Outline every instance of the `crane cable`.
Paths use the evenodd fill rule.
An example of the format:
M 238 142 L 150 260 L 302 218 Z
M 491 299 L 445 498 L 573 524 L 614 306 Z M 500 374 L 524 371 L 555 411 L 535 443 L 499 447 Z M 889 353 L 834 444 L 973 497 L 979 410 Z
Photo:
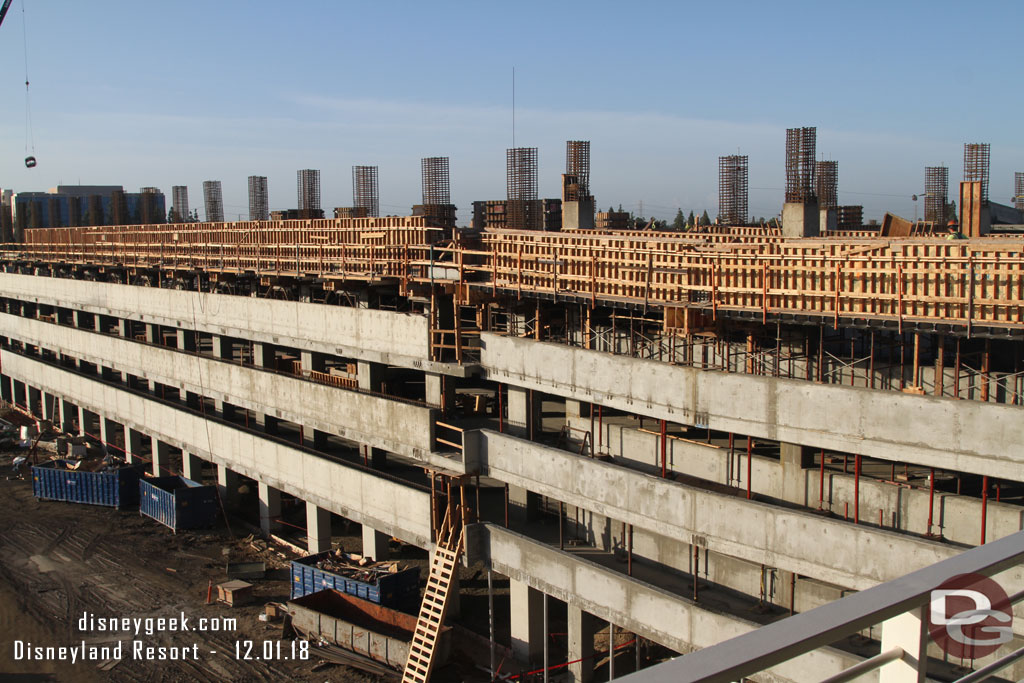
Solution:
M 26 165 L 30 167 L 35 165 L 35 158 L 34 135 L 32 127 L 29 86 L 28 65 L 27 36 L 25 4 L 25 0 L 22 0 L 21 4 L 23 21 L 23 34 L 25 77 L 26 94 L 25 98 L 26 134 L 25 144 L 26 158 Z M 29 159 L 33 162 L 29 165 Z

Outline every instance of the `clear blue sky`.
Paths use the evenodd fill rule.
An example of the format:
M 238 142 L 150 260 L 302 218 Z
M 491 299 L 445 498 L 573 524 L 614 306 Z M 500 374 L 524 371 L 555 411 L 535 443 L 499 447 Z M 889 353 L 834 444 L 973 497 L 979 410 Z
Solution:
M 717 156 L 738 152 L 750 155 L 750 208 L 753 215 L 774 215 L 781 209 L 786 127 L 818 126 L 818 157 L 840 161 L 839 203 L 864 205 L 869 219 L 888 210 L 913 218 L 911 194 L 922 192 L 924 166 L 948 164 L 952 196 L 961 177 L 963 142 L 992 143 L 992 199 L 1008 203 L 1014 171 L 1024 170 L 1019 44 L 1023 2 L 874 2 L 531 2 L 275 2 L 16 0 L 0 30 L 0 186 L 26 192 L 72 183 L 160 187 L 169 197 L 171 184 L 188 184 L 192 207 L 201 206 L 201 181 L 222 179 L 228 217 L 247 213 L 246 176 L 267 175 L 272 209 L 296 206 L 296 169 L 321 168 L 324 208 L 351 204 L 351 165 L 379 165 L 382 213 L 406 214 L 420 200 L 419 159 L 436 155 L 450 156 L 452 195 L 465 221 L 472 200 L 505 197 L 505 148 L 512 146 L 511 71 L 516 68 L 516 145 L 539 147 L 541 196 L 558 196 L 566 139 L 590 139 L 592 146 L 592 189 L 598 202 L 670 219 L 677 209 L 717 211 Z M 36 169 L 24 169 L 25 127 L 22 3 L 26 11 Z

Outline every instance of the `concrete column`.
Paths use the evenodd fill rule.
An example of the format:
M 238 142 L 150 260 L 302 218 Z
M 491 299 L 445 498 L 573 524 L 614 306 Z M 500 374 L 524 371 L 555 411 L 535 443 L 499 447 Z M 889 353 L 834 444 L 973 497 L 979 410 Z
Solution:
M 212 349 L 214 358 L 231 361 L 233 360 L 233 338 L 221 335 L 214 335 L 212 338 Z M 214 399 L 215 410 L 221 414 L 224 419 L 229 420 L 233 419 L 237 410 L 234 405 L 220 399 Z
M 803 446 L 785 443 L 780 443 L 780 456 L 782 488 L 781 493 L 782 499 L 788 502 L 804 505 L 808 505 L 807 477 L 805 472 L 814 466 L 814 450 Z
M 924 610 L 931 607 L 927 604 L 885 621 L 882 625 L 881 652 L 886 652 L 896 647 L 902 648 L 907 655 L 902 658 L 885 664 L 879 670 L 879 683 L 923 683 L 926 679 L 926 667 L 927 647 L 929 640 L 927 621 L 924 617 Z
M 165 476 L 169 474 L 168 470 L 171 446 L 166 443 L 154 438 L 154 448 L 152 454 L 152 474 L 155 476 Z
M 582 418 L 582 402 L 570 399 L 566 399 L 565 408 L 566 418 Z
M 512 386 L 508 386 L 507 401 L 508 425 L 506 431 L 513 436 L 528 438 L 535 438 L 540 430 L 540 402 L 532 391 Z
M 597 619 L 592 615 L 570 604 L 567 606 L 568 628 L 568 661 L 582 660 L 568 666 L 569 676 L 568 680 L 572 683 L 590 683 L 594 677 L 594 638 L 598 628 Z
M 541 661 L 545 636 L 542 617 L 544 594 L 521 581 L 510 579 L 510 621 L 511 643 L 513 655 L 518 661 L 535 664 Z
M 253 361 L 256 366 L 276 370 L 276 358 L 273 344 L 255 343 L 253 346 Z M 271 434 L 277 433 L 278 420 L 274 417 L 257 411 L 255 421 L 266 433 Z
M 359 389 L 370 391 L 380 391 L 383 378 L 383 372 L 385 368 L 382 364 L 365 361 L 357 361 L 357 380 Z
M 197 334 L 193 331 L 179 328 L 176 332 L 177 349 L 194 353 L 197 349 Z
M 76 418 L 78 426 L 77 435 L 84 436 L 87 432 L 86 417 L 87 417 L 85 409 L 81 407 L 77 407 L 76 412 Z
M 275 533 L 280 527 L 280 523 L 276 521 L 280 518 L 281 512 L 281 495 L 280 491 L 262 482 L 258 482 L 259 512 L 261 530 L 264 536 L 268 536 L 272 533 Z
M 185 478 L 202 483 L 202 476 L 203 460 L 191 452 L 182 451 L 182 474 Z
M 38 417 L 42 415 L 42 393 L 40 389 L 27 385 L 27 405 L 30 412 Z
M 388 545 L 389 536 L 374 529 L 364 524 L 362 527 L 362 552 L 363 556 L 373 558 L 374 561 L 382 561 L 387 559 L 389 550 Z
M 306 508 L 308 553 L 314 554 L 330 550 L 332 537 L 331 528 L 331 514 L 329 510 L 320 507 L 313 503 L 306 501 Z
M 160 331 L 160 326 L 155 324 L 145 323 L 145 334 L 147 343 L 158 344 L 162 342 Z
M 129 319 L 122 318 L 118 320 L 118 334 L 122 337 L 131 339 L 133 337 L 132 330 L 132 325 Z
M 538 518 L 541 498 L 540 495 L 519 486 L 508 484 L 509 506 L 509 514 L 511 519 L 520 522 L 526 522 L 533 521 Z
M 454 383 L 453 378 L 434 373 L 425 373 L 425 400 L 428 405 L 443 408 L 452 406 L 454 398 Z
M 109 453 L 120 454 L 117 443 L 116 435 L 120 426 L 115 422 L 100 415 L 99 418 L 100 438 Z
M 125 440 L 126 462 L 131 463 L 140 461 L 143 451 L 144 439 L 148 439 L 151 437 L 126 426 L 125 429 Z
M 217 479 L 218 493 L 225 507 L 232 507 L 236 501 L 239 487 L 239 475 L 225 466 L 217 464 Z
M 301 351 L 300 357 L 302 369 L 311 371 L 326 372 L 326 355 L 322 353 L 307 351 Z
M 3 376 L 0 382 L 0 396 L 6 403 L 14 403 L 13 384 L 13 380 L 8 376 Z
M 55 425 L 59 419 L 59 399 L 55 396 L 48 393 L 43 393 L 43 415 L 44 419 L 48 420 Z

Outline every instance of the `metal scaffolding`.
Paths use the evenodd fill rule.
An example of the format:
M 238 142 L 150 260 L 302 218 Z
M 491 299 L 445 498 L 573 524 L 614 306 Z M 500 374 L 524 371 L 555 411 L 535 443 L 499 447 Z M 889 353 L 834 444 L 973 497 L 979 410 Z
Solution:
M 179 223 L 189 222 L 190 218 L 188 195 L 188 190 L 187 186 L 172 186 L 172 209 Z
M 981 200 L 986 203 L 989 198 L 990 154 L 990 143 L 964 143 L 964 161 L 963 178 L 965 182 L 981 182 Z
M 816 127 L 811 127 L 786 129 L 786 202 L 800 202 L 815 200 L 815 181 Z
M 509 148 L 507 152 L 507 192 L 508 216 L 506 226 L 511 229 L 540 229 L 540 213 L 538 204 L 537 173 L 537 148 Z
M 422 191 L 422 202 L 424 206 L 444 206 L 450 203 L 449 157 L 428 157 L 421 159 Z
M 312 169 L 303 169 L 297 171 L 297 207 L 300 211 L 313 212 L 321 210 L 321 194 L 320 171 Z
M 820 208 L 833 208 L 838 206 L 838 161 L 818 161 L 816 164 L 815 175 L 816 180 L 815 186 Z
M 727 225 L 742 225 L 747 222 L 748 212 L 748 155 L 730 155 L 719 157 L 719 220 Z
M 578 201 L 591 195 L 589 182 L 590 172 L 590 141 L 575 141 L 571 140 L 566 142 L 566 175 L 575 178 L 575 191 L 565 198 L 570 201 Z
M 379 217 L 378 170 L 378 166 L 353 166 L 353 207 L 365 209 L 369 217 Z
M 203 188 L 206 222 L 224 222 L 224 214 L 221 181 L 203 181 Z
M 944 166 L 937 167 L 926 167 L 925 174 L 924 221 L 940 224 L 945 223 L 948 201 L 948 182 L 949 168 Z
M 267 176 L 248 176 L 248 183 L 249 215 L 249 221 L 260 221 L 269 220 Z
M 1015 172 L 1015 181 L 1014 200 L 1015 208 L 1024 212 L 1024 172 Z

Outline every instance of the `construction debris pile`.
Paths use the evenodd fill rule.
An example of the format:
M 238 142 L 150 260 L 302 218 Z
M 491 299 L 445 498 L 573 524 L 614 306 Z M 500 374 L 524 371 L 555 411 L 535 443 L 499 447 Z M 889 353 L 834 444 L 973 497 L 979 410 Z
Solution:
M 404 569 L 397 561 L 389 561 L 375 562 L 370 558 L 336 549 L 328 553 L 313 564 L 315 568 L 351 579 L 376 586 L 379 575 L 394 574 Z

